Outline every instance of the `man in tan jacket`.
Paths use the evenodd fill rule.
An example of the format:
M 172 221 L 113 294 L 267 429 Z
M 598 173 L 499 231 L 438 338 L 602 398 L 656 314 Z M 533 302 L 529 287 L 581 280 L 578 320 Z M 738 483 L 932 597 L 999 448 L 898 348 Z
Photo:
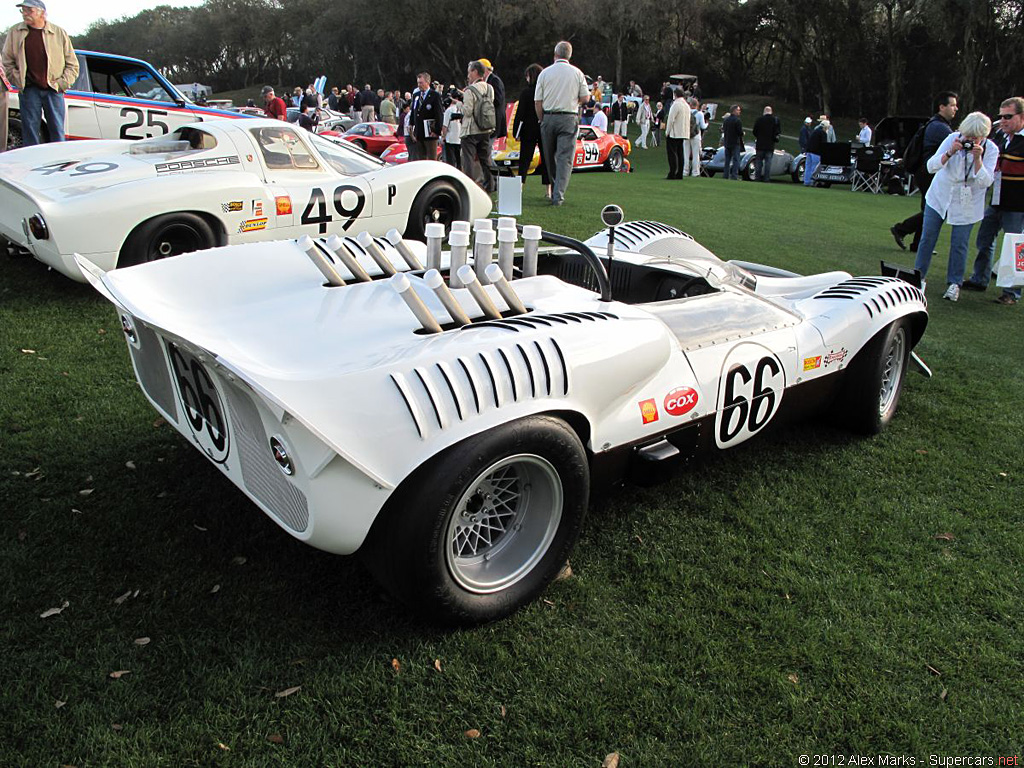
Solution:
M 8 93 L 10 89 L 10 84 L 1 62 L 0 64 L 0 152 L 6 151 L 8 139 Z
M 10 82 L 19 89 L 19 107 L 21 119 L 23 145 L 28 146 L 42 143 L 42 116 L 45 111 L 49 141 L 65 141 L 65 106 L 63 93 L 73 85 L 79 73 L 79 64 L 70 39 L 65 31 L 47 21 L 44 0 L 24 0 L 17 6 L 21 9 L 23 21 L 9 29 L 2 53 L 2 65 Z

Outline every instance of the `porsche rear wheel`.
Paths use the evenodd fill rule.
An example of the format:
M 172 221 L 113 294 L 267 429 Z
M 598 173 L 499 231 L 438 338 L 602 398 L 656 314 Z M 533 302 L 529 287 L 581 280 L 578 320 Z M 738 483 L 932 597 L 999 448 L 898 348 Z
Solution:
M 453 222 L 464 218 L 462 197 L 457 189 L 451 182 L 440 180 L 429 183 L 424 187 L 414 201 L 404 237 L 412 239 L 423 239 L 425 235 L 425 225 L 429 223 L 439 223 L 444 224 L 447 232 Z
M 801 160 L 798 164 L 795 171 L 791 174 L 791 178 L 794 183 L 803 183 L 803 178 L 805 170 L 805 160 Z
M 504 618 L 535 599 L 558 574 L 577 541 L 588 504 L 589 472 L 585 451 L 577 435 L 564 421 L 548 416 L 531 416 L 470 437 L 430 460 L 405 481 L 385 507 L 362 551 L 366 563 L 392 595 L 431 620 L 446 624 L 472 625 Z
M 747 163 L 742 172 L 742 177 L 748 181 L 753 181 L 758 178 L 756 173 L 754 160 L 752 160 Z
M 201 217 L 192 213 L 176 213 L 156 217 L 141 224 L 130 234 L 121 250 L 118 266 L 129 266 L 145 263 L 180 254 L 209 248 L 216 245 L 216 236 L 210 225 Z
M 620 147 L 613 147 L 605 163 L 605 167 L 612 172 L 619 172 L 623 169 L 624 161 L 624 154 Z
M 845 374 L 846 378 L 837 405 L 837 413 L 852 431 L 867 435 L 879 433 L 890 423 L 896 412 L 908 368 L 911 346 L 909 323 L 904 319 L 899 319 L 877 333 L 854 358 Z

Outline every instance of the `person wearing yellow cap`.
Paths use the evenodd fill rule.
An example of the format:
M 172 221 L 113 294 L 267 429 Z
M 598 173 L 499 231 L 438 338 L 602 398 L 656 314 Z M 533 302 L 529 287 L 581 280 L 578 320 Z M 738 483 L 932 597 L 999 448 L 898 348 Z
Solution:
M 484 82 L 492 86 L 494 92 L 495 124 L 495 130 L 492 136 L 492 142 L 507 137 L 506 98 L 504 82 L 497 76 L 489 59 L 479 59 L 485 70 Z M 492 157 L 489 163 L 489 167 L 493 178 L 497 179 L 498 171 Z

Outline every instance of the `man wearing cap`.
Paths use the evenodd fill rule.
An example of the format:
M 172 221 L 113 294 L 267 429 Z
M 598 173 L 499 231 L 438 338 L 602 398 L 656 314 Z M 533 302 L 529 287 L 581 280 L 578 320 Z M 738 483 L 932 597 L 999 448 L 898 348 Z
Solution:
M 543 146 L 548 148 L 546 152 L 549 176 L 552 180 L 552 205 L 558 206 L 562 205 L 571 172 L 578 128 L 580 106 L 588 101 L 589 95 L 585 77 L 579 69 L 569 63 L 572 53 L 572 44 L 562 40 L 554 47 L 554 62 L 538 76 L 535 91 L 535 108 L 540 124 Z
M 482 58 L 478 60 L 483 64 L 485 71 L 484 81 L 493 87 L 494 93 L 495 120 L 496 124 L 492 138 L 492 150 L 494 141 L 507 137 L 506 99 L 504 82 L 496 74 L 489 59 Z M 493 178 L 497 178 L 499 172 L 492 153 L 488 158 L 488 166 Z
M 65 107 L 63 93 L 70 88 L 78 77 L 79 65 L 70 38 L 63 29 L 47 21 L 44 0 L 24 0 L 16 6 L 21 9 L 23 21 L 8 30 L 2 54 L 2 65 L 11 84 L 20 90 L 19 103 L 22 126 L 22 139 L 25 146 L 42 143 L 42 116 L 45 111 L 50 141 L 65 141 Z
M 268 85 L 263 87 L 262 94 L 265 103 L 264 110 L 268 117 L 287 121 L 287 108 L 283 99 L 276 97 L 274 88 Z

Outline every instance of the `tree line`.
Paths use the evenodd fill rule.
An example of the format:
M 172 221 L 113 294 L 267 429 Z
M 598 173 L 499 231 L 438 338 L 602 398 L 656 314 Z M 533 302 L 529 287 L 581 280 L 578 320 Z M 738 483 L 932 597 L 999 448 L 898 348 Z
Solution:
M 484 5 L 473 0 L 437 0 L 426 4 L 409 0 L 208 0 L 194 9 L 161 6 L 121 20 L 98 22 L 74 40 L 76 47 L 135 56 L 152 62 L 176 82 L 203 82 L 220 91 L 274 84 L 278 86 L 306 85 L 321 73 L 327 75 L 328 86 L 371 83 L 374 87 L 413 89 L 416 71 L 428 70 L 436 80 L 463 84 L 468 60 L 488 57 L 513 94 L 518 92 L 524 67 L 533 62 L 550 63 L 553 44 L 562 38 L 574 42 L 574 62 L 592 77 L 601 76 L 619 86 L 635 79 L 647 92 L 658 89 L 669 74 L 697 74 L 705 95 L 753 93 L 798 103 L 810 111 L 867 116 L 873 121 L 887 114 L 929 114 L 934 93 L 946 89 L 957 91 L 965 108 L 994 112 L 1002 98 L 1013 95 L 1024 60 L 1024 0 L 637 0 L 492 0 Z

